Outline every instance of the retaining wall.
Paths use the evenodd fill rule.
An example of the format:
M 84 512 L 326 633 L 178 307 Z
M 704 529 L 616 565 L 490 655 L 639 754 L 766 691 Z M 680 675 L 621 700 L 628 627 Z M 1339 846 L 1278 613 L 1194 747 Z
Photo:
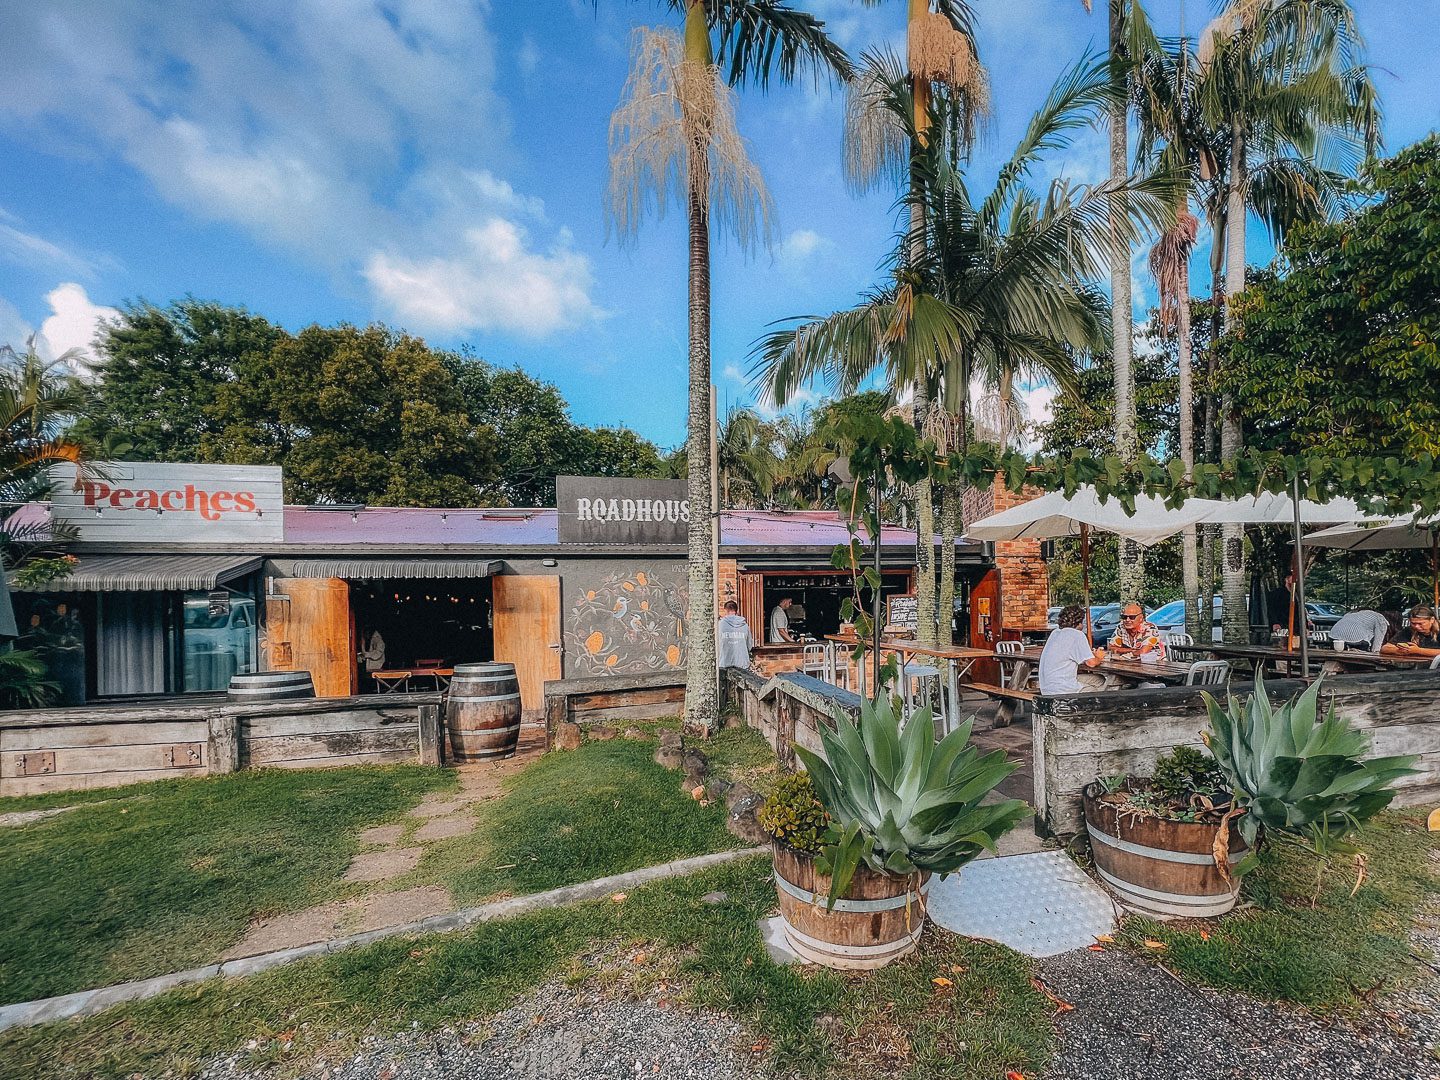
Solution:
M 287 701 L 262 704 L 235 704 L 216 697 L 200 702 L 175 702 L 7 712 L 0 714 L 0 797 L 113 786 L 180 776 L 202 776 L 261 766 L 294 768 L 416 761 L 422 757 L 422 713 L 430 730 L 424 740 L 427 763 L 438 763 L 439 694 L 415 694 Z
M 1178 687 L 1037 698 L 1033 712 L 1034 763 L 1038 820 L 1048 832 L 1063 838 L 1083 831 L 1082 789 L 1095 778 L 1122 774 L 1149 775 L 1157 759 L 1178 745 L 1203 746 L 1200 734 L 1210 723 L 1202 694 L 1198 688 Z M 1440 801 L 1440 672 L 1339 675 L 1324 679 L 1320 707 L 1327 709 L 1332 701 L 1340 714 L 1369 734 L 1373 755 L 1418 754 L 1418 774 L 1399 780 L 1397 806 Z M 1300 680 L 1266 682 L 1267 696 L 1278 705 L 1304 689 Z M 1227 693 L 1247 697 L 1253 692 L 1253 683 L 1233 683 Z M 1223 706 L 1227 691 L 1215 694 Z

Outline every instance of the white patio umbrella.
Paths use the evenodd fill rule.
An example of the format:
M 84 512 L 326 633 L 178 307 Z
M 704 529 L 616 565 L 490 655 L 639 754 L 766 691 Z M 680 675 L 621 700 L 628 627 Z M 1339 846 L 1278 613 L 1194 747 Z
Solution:
M 1150 496 L 1136 497 L 1134 514 L 1128 514 L 1115 496 L 1102 503 L 1094 487 L 1079 488 L 1070 498 L 1059 492 L 1053 492 L 984 518 L 966 527 L 967 538 L 993 542 L 1026 539 L 1049 539 L 1078 536 L 1081 541 L 1082 576 L 1088 635 L 1089 629 L 1090 589 L 1088 572 L 1090 531 L 1094 529 L 1114 533 L 1148 548 L 1203 520 L 1221 504 L 1213 501 L 1191 499 L 1178 509 L 1167 508 L 1163 500 Z
M 1305 542 L 1312 546 L 1354 551 L 1365 551 L 1411 549 L 1425 549 L 1431 551 L 1433 603 L 1440 610 L 1440 517 L 1417 521 L 1412 517 L 1393 518 L 1365 518 L 1352 523 L 1322 530 L 1307 536 Z

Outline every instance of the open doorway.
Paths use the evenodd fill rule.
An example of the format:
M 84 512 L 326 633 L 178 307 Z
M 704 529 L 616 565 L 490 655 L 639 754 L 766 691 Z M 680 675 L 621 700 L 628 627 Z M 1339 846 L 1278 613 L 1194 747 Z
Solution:
M 441 668 L 493 659 L 494 652 L 492 583 L 489 578 L 458 578 L 450 579 L 392 579 L 351 583 L 351 601 L 357 650 L 363 650 L 377 631 L 383 642 L 383 669 L 395 670 Z M 377 688 L 362 664 L 358 684 L 362 693 L 374 692 Z

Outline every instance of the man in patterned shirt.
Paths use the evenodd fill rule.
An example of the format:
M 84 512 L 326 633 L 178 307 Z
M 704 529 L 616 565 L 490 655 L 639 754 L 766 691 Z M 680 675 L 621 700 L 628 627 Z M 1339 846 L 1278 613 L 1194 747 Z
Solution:
M 1112 657 L 1153 661 L 1164 661 L 1167 656 L 1166 647 L 1157 627 L 1147 620 L 1143 607 L 1137 603 L 1131 602 L 1122 609 L 1121 622 L 1111 639 L 1107 650 Z

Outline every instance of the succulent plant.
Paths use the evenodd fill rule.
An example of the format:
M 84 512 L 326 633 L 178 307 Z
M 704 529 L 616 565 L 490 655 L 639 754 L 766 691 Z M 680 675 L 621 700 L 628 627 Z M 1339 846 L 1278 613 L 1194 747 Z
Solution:
M 984 805 L 980 801 L 1017 767 L 999 751 L 983 755 L 969 743 L 973 718 L 936 743 L 931 709 L 916 710 L 902 730 L 895 704 L 883 695 L 877 702 L 863 702 L 858 724 L 837 713 L 833 729 L 821 729 L 825 757 L 796 748 L 832 821 L 816 868 L 831 877 L 830 904 L 848 887 L 860 862 L 879 872 L 904 876 L 925 870 L 943 875 L 954 872 L 985 850 L 994 850 L 996 841 L 1029 812 L 1024 802 L 1012 799 Z
M 1323 721 L 1319 719 L 1318 702 L 1322 679 L 1276 710 L 1269 701 L 1262 677 L 1257 674 L 1254 693 L 1247 699 L 1230 698 L 1225 709 L 1206 693 L 1211 728 L 1203 735 L 1234 795 L 1236 808 L 1245 811 L 1235 823 L 1253 852 L 1267 836 L 1278 835 L 1296 839 L 1322 859 L 1356 850 L 1348 840 L 1361 823 L 1389 805 L 1395 796 L 1393 781 L 1413 772 L 1414 756 L 1368 757 L 1369 739 L 1336 714 L 1333 702 Z M 1242 873 L 1254 865 L 1253 853 L 1236 870 Z
M 757 819 L 761 827 L 774 839 L 796 851 L 812 856 L 822 851 L 822 840 L 829 823 L 828 815 L 817 797 L 809 776 L 804 773 L 792 773 L 784 776 L 778 781 L 758 811 Z

